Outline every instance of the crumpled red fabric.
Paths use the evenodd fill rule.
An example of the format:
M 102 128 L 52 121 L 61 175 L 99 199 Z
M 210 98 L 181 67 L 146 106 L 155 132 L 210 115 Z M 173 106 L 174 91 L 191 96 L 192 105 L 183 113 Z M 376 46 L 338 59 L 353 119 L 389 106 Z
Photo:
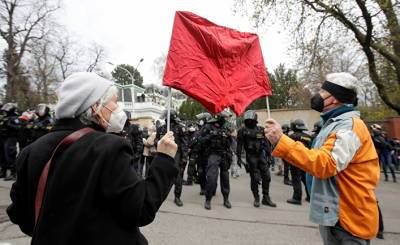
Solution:
M 259 41 L 257 34 L 242 32 L 229 28 L 217 25 L 204 18 L 190 12 L 176 11 L 173 29 L 163 80 L 163 85 L 177 89 L 198 101 L 214 114 L 220 112 L 225 108 L 230 107 L 237 115 L 241 114 L 252 101 L 263 96 L 268 96 L 272 94 L 270 82 L 266 70 Z

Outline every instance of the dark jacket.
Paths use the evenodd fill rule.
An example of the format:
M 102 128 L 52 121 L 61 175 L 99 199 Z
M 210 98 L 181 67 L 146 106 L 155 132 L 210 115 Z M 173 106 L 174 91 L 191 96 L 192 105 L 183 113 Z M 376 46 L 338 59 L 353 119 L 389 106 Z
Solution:
M 167 155 L 159 154 L 155 157 L 146 180 L 142 180 L 130 167 L 133 156 L 132 149 L 128 142 L 121 137 L 99 131 L 92 132 L 84 136 L 60 154 L 53 159 L 53 164 L 50 170 L 41 212 L 34 235 L 34 203 L 38 180 L 44 166 L 55 147 L 62 139 L 74 131 L 84 127 L 78 119 L 66 119 L 58 121 L 52 131 L 31 144 L 22 151 L 17 161 L 17 180 L 13 185 L 11 192 L 12 204 L 8 207 L 7 212 L 12 222 L 19 225 L 23 232 L 33 237 L 32 244 L 55 244 L 59 245 L 68 244 L 147 244 L 147 240 L 140 232 L 138 227 L 147 225 L 154 220 L 156 213 L 168 194 L 178 171 L 174 166 L 174 160 Z

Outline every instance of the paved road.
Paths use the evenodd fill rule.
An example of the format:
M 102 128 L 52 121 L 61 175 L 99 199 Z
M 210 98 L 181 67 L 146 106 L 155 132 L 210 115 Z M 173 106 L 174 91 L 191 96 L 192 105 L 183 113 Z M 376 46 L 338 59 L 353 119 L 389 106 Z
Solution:
M 295 206 L 286 204 L 286 200 L 292 193 L 291 187 L 282 184 L 282 177 L 272 175 L 271 192 L 272 199 L 278 204 L 278 208 L 262 207 L 257 209 L 252 206 L 252 197 L 249 186 L 250 181 L 248 175 L 243 175 L 237 179 L 231 179 L 232 192 L 231 197 L 233 208 L 229 210 L 222 206 L 222 197 L 220 193 L 213 199 L 211 211 L 203 209 L 203 198 L 198 195 L 199 189 L 197 185 L 184 188 L 183 196 L 184 206 L 179 208 L 172 203 L 173 195 L 170 195 L 152 224 L 141 229 L 151 244 L 198 245 L 213 245 L 228 244 L 232 245 L 285 244 L 306 245 L 321 244 L 321 240 L 316 226 L 308 221 L 308 203 L 304 202 L 302 206 Z M 377 190 L 377 194 L 383 211 L 385 226 L 385 240 L 374 240 L 371 244 L 400 244 L 400 183 L 381 182 Z M 24 236 L 15 225 L 11 224 L 4 212 L 4 208 L 8 205 L 9 201 L 8 195 L 10 183 L 0 181 L 0 245 L 10 244 L 17 245 L 24 245 L 29 244 L 29 238 Z

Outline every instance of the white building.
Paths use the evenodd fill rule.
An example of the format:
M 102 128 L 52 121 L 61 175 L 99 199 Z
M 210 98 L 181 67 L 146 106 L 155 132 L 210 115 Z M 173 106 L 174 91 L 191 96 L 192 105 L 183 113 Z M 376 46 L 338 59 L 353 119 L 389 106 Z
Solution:
M 118 103 L 124 110 L 130 112 L 131 116 L 131 120 L 136 122 L 143 126 L 149 126 L 159 119 L 163 112 L 166 108 L 167 101 L 167 97 L 154 90 L 146 93 L 144 88 L 134 85 L 127 85 L 123 86 L 116 84 L 119 90 Z M 180 96 L 177 99 L 176 96 L 172 96 L 171 101 L 171 107 L 177 111 L 185 99 L 185 96 Z

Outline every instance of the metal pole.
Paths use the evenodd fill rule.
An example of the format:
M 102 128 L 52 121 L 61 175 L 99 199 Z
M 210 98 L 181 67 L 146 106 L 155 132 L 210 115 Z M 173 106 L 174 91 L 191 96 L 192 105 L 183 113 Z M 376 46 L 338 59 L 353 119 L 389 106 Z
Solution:
M 270 113 L 269 98 L 270 97 L 266 96 L 266 100 L 267 110 L 267 114 L 269 120 L 271 117 Z
M 121 87 L 121 93 L 123 108 L 125 109 L 124 93 L 125 88 L 123 84 Z
M 171 102 L 172 92 L 170 86 L 168 89 L 168 94 L 167 109 L 167 132 L 171 131 L 170 130 L 170 116 L 171 106 Z

